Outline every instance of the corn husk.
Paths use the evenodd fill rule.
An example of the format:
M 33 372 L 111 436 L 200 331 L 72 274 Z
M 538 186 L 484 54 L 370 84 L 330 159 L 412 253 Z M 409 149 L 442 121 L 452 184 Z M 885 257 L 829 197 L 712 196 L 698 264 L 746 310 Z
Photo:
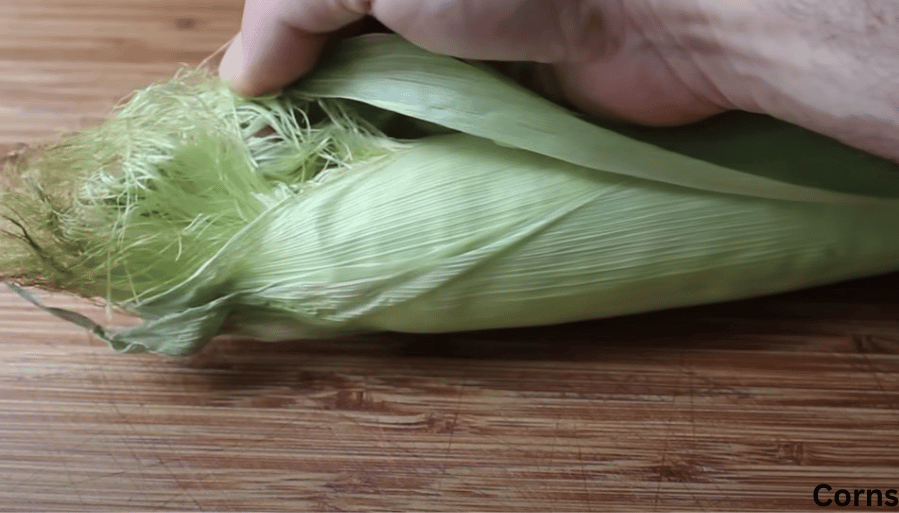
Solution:
M 762 295 L 899 269 L 899 175 L 895 164 L 763 115 L 735 114 L 683 129 L 645 129 L 587 120 L 542 99 L 480 65 L 430 54 L 391 35 L 349 39 L 317 71 L 293 88 L 268 97 L 244 100 L 203 72 L 189 72 L 134 94 L 107 123 L 71 134 L 9 161 L 3 177 L 8 191 L 0 198 L 5 234 L 0 274 L 28 299 L 36 301 L 20 284 L 100 299 L 145 319 L 139 327 L 106 329 L 72 311 L 50 311 L 90 329 L 120 351 L 190 355 L 218 333 L 236 333 L 272 340 L 331 336 L 378 330 L 427 333 L 560 323 Z

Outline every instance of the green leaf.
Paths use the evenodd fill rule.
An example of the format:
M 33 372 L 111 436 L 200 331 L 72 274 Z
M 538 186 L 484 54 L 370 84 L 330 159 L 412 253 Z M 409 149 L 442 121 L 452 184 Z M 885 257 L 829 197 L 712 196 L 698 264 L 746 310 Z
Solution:
M 301 94 L 355 100 L 488 139 L 502 145 L 524 149 L 588 168 L 709 191 L 774 199 L 846 203 L 899 198 L 899 167 L 822 137 L 809 138 L 802 129 L 791 128 L 772 157 L 765 137 L 741 146 L 731 144 L 732 154 L 726 158 L 715 158 L 720 138 L 700 139 L 692 132 L 669 128 L 653 133 L 643 132 L 645 141 L 593 124 L 494 73 L 453 58 L 432 54 L 393 35 L 370 35 L 343 41 L 316 71 L 298 85 Z M 817 154 L 832 154 L 831 168 L 839 167 L 845 176 L 838 179 L 818 179 L 820 162 L 813 157 Z M 737 117 L 728 130 L 750 134 L 759 127 L 755 119 Z M 791 156 L 788 150 L 794 139 L 803 141 Z M 758 165 L 778 160 L 778 166 Z

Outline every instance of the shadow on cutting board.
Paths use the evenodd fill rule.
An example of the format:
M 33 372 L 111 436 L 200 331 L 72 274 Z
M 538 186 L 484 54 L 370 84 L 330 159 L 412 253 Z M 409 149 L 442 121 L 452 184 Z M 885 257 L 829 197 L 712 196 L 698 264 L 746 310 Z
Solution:
M 356 373 L 382 374 L 384 365 L 414 368 L 414 373 L 424 376 L 454 374 L 461 377 L 470 366 L 494 362 L 576 362 L 606 367 L 644 362 L 653 365 L 682 361 L 686 354 L 710 359 L 713 354 L 739 352 L 765 359 L 767 368 L 787 372 L 795 362 L 785 356 L 798 353 L 812 354 L 899 355 L 899 293 L 899 273 L 780 295 L 742 301 L 553 326 L 429 335 L 385 333 L 329 340 L 302 340 L 286 342 L 267 342 L 225 337 L 214 340 L 200 353 L 178 364 L 194 369 L 225 370 L 219 386 L 242 388 L 288 380 L 296 386 L 319 379 L 308 371 L 321 359 L 344 361 Z M 210 379 L 217 380 L 215 373 L 209 373 Z

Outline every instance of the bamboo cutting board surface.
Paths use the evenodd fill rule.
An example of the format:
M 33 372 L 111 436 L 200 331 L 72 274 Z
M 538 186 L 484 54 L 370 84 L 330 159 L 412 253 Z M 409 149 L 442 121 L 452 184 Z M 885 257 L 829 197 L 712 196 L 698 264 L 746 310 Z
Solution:
M 0 291 L 0 511 L 326 511 L 349 510 L 618 511 L 817 510 L 812 493 L 819 484 L 845 489 L 899 489 L 899 274 L 758 300 L 547 328 L 432 336 L 381 335 L 275 344 L 223 338 L 190 359 L 116 354 L 82 330 L 50 317 L 6 290 Z M 230 0 L 0 0 L 0 152 L 102 119 L 116 100 L 147 83 L 170 76 L 181 63 L 196 64 L 224 44 L 238 28 L 242 2 Z M 74 307 L 102 321 L 105 311 L 75 299 L 43 295 L 50 305 Z

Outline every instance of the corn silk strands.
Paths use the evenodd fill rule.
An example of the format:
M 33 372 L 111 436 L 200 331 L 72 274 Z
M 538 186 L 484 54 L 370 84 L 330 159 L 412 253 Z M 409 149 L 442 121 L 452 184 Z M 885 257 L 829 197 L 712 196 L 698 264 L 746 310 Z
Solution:
M 589 122 L 525 90 L 480 65 L 431 54 L 392 36 L 378 35 L 347 40 L 307 80 L 274 96 L 240 99 L 209 74 L 193 70 L 134 94 L 109 120 L 8 159 L 0 179 L 0 276 L 28 299 L 37 301 L 18 286 L 35 286 L 101 300 L 145 319 L 142 325 L 107 330 L 75 312 L 47 310 L 91 330 L 120 351 L 191 355 L 217 333 L 238 333 L 271 340 L 373 331 L 440 332 L 556 323 L 755 296 L 899 269 L 899 176 L 896 165 L 796 127 L 761 116 L 737 113 L 685 129 L 645 129 Z

